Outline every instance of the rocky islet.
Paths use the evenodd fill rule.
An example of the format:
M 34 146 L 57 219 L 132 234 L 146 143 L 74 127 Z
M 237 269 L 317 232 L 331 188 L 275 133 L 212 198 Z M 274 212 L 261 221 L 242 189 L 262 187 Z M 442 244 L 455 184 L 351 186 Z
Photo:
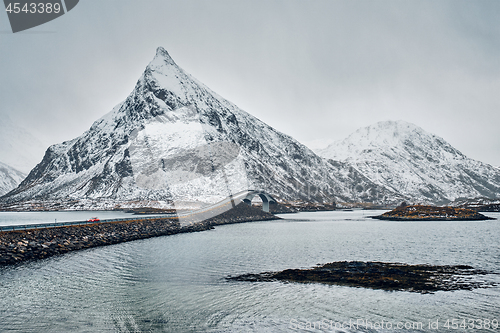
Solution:
M 403 291 L 423 293 L 432 293 L 438 291 L 469 290 L 479 288 L 494 287 L 495 283 L 477 277 L 495 273 L 477 269 L 467 265 L 412 265 L 401 263 L 346 261 L 329 263 L 308 269 L 288 269 L 277 272 L 252 273 L 227 277 L 228 281 L 267 282 L 278 281 L 304 283 L 317 283 L 386 290 L 391 291 Z

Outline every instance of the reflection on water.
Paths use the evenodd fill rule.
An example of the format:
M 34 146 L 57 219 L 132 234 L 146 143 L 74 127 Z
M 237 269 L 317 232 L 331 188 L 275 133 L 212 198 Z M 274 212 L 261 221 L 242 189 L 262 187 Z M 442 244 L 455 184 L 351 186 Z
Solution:
M 0 331 L 49 332 L 274 332 L 306 331 L 297 328 L 311 322 L 325 321 L 323 325 L 309 331 L 333 332 L 335 328 L 328 323 L 362 320 L 373 323 L 388 322 L 394 323 L 419 322 L 424 323 L 422 331 L 434 331 L 427 327 L 429 322 L 439 320 L 440 329 L 451 318 L 500 320 L 500 288 L 421 294 L 313 284 L 227 282 L 225 276 L 252 272 L 275 271 L 288 268 L 311 267 L 319 263 L 346 260 L 378 261 L 458 265 L 463 264 L 500 273 L 499 221 L 468 222 L 388 222 L 363 218 L 380 212 L 356 211 L 352 212 L 323 212 L 282 215 L 286 220 L 228 225 L 204 232 L 169 236 L 136 241 L 71 253 L 58 257 L 0 269 Z M 359 326 L 343 331 L 392 331 L 379 328 L 372 330 Z M 500 282 L 499 275 L 489 275 L 490 280 Z M 473 329 L 474 332 L 500 330 L 491 329 Z

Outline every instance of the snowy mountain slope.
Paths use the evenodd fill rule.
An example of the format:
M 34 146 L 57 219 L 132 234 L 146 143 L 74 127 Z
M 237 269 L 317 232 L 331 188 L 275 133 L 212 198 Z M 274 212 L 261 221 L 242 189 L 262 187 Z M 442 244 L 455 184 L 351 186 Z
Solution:
M 500 198 L 488 198 L 480 197 L 478 198 L 462 199 L 458 199 L 452 202 L 451 206 L 457 207 L 464 206 L 475 206 L 494 205 L 499 205 L 500 203 Z
M 78 138 L 49 147 L 43 159 L 30 173 L 20 186 L 3 199 L 4 203 L 38 200 L 57 200 L 65 203 L 80 200 L 93 200 L 107 203 L 102 208 L 111 208 L 115 205 L 129 205 L 138 201 L 158 202 L 177 205 L 183 202 L 215 202 L 233 193 L 249 189 L 262 189 L 282 199 L 324 201 L 368 201 L 385 202 L 400 198 L 382 186 L 376 185 L 346 163 L 328 161 L 319 157 L 306 147 L 290 137 L 277 131 L 218 95 L 178 67 L 164 48 L 158 48 L 155 56 L 138 81 L 133 92 L 109 113 L 97 121 Z
M 0 162 L 0 196 L 5 194 L 17 187 L 26 176 L 25 174 L 5 164 Z
M 333 144 L 324 149 L 316 151 L 320 156 L 353 164 L 357 169 L 375 183 L 389 188 L 396 192 L 410 197 L 414 200 L 435 203 L 443 203 L 460 198 L 473 198 L 482 196 L 490 198 L 500 197 L 500 169 L 484 163 L 468 158 L 441 138 L 426 132 L 418 126 L 402 121 L 385 121 L 358 130 L 342 141 Z

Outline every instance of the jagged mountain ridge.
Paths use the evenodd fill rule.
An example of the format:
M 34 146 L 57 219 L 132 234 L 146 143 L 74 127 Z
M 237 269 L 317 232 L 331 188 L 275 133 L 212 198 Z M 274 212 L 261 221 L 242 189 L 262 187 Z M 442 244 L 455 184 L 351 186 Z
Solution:
M 17 170 L 10 166 L 1 162 L 0 163 L 0 196 L 5 194 L 17 187 L 26 176 L 25 174 L 18 170 Z
M 6 203 L 39 200 L 57 200 L 63 202 L 87 199 L 106 202 L 106 208 L 138 201 L 151 201 L 169 203 L 176 200 L 213 202 L 243 189 L 262 189 L 280 198 L 289 200 L 385 202 L 400 198 L 382 186 L 373 183 L 347 163 L 330 161 L 321 158 L 291 137 L 277 131 L 218 95 L 178 67 L 165 49 L 158 48 L 155 57 L 149 64 L 130 95 L 109 113 L 97 121 L 80 137 L 48 148 L 43 159 L 16 189 L 2 199 Z M 214 142 L 237 147 L 237 154 L 226 161 L 223 167 L 214 168 L 213 159 L 211 168 L 202 167 L 203 161 L 189 164 L 175 163 L 175 159 L 190 161 L 204 155 L 214 155 Z M 222 147 L 218 152 L 224 154 Z
M 481 197 L 496 198 L 500 197 L 500 169 L 484 163 L 468 158 L 440 137 L 426 132 L 421 128 L 413 124 L 402 121 L 385 121 L 363 128 L 359 129 L 342 141 L 334 143 L 324 149 L 316 151 L 319 155 L 330 159 L 343 161 L 352 164 L 362 173 L 374 182 L 417 201 L 441 204 L 461 198 L 470 198 Z

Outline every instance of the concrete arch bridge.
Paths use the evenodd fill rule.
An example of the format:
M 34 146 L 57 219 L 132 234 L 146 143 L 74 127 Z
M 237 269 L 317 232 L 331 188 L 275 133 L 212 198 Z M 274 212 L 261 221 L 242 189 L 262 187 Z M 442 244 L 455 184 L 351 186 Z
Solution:
M 268 212 L 269 212 L 269 204 L 271 203 L 276 204 L 277 202 L 271 195 L 261 190 L 247 190 L 242 192 L 246 192 L 246 193 L 245 197 L 240 200 L 250 205 L 252 201 L 255 196 L 259 196 L 261 199 L 263 204 L 262 207 L 263 211 Z

